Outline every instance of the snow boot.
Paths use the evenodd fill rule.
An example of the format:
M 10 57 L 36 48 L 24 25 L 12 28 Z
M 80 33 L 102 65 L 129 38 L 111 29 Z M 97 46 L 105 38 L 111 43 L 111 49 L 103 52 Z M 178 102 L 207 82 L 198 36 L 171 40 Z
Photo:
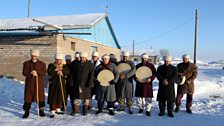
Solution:
M 98 109 L 95 114 L 99 114 L 102 113 L 102 109 Z
M 151 112 L 150 111 L 146 111 L 146 115 L 149 116 L 151 116 Z
M 63 110 L 62 112 L 60 108 L 57 108 L 55 113 L 59 115 L 60 115 L 64 114 Z
M 90 105 L 84 105 L 83 108 L 83 115 L 87 115 L 88 113 L 88 106 Z
M 178 108 L 177 106 L 175 109 L 175 112 L 179 112 L 180 110 L 179 106 Z
M 159 116 L 164 116 L 165 112 L 164 111 L 160 111 Z
M 39 110 L 39 115 L 40 117 L 44 117 L 45 115 L 44 110 Z
M 78 105 L 74 105 L 73 111 L 72 111 L 71 115 L 73 116 L 79 112 L 79 106 Z
M 171 110 L 169 113 L 168 111 L 168 116 L 170 117 L 174 117 L 173 113 L 172 112 Z
M 192 112 L 190 108 L 187 108 L 186 111 L 187 113 L 192 114 Z
M 134 113 L 132 107 L 129 107 L 129 114 L 133 114 Z
M 54 118 L 56 114 L 56 111 L 51 111 L 50 116 L 50 118 Z
M 139 109 L 138 113 L 143 113 L 143 109 Z
M 109 115 L 113 115 L 112 116 L 115 114 L 113 110 L 114 109 L 109 109 Z
M 25 110 L 25 112 L 23 116 L 24 119 L 29 117 L 29 110 Z

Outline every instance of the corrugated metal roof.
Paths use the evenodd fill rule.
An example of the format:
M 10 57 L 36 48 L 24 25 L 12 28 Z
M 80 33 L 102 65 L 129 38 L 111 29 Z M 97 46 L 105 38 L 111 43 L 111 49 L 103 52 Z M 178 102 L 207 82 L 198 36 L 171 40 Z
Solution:
M 36 28 L 36 29 L 46 25 L 39 23 L 35 22 L 31 19 L 36 19 L 40 21 L 45 22 L 51 25 L 57 25 L 67 29 L 71 27 L 72 28 L 81 28 L 90 27 L 106 16 L 106 14 L 102 13 L 98 13 L 94 14 L 78 14 L 74 15 L 58 16 L 37 17 L 31 18 L 10 19 L 4 19 L 0 20 L 0 30 L 18 29 L 22 29 L 26 28 L 27 29 L 31 29 Z M 51 30 L 53 30 L 52 28 Z

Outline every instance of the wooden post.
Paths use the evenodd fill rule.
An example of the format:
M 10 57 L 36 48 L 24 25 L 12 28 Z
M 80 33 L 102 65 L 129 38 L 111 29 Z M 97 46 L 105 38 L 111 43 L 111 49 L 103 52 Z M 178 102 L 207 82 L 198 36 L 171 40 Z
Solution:
M 194 64 L 196 64 L 196 58 L 197 60 L 196 56 L 197 52 L 196 54 L 197 50 L 197 27 L 198 23 L 197 25 L 198 16 L 198 12 L 196 8 L 195 24 L 195 30 L 194 43 Z
M 30 0 L 28 0 L 28 19 L 30 16 Z
M 133 57 L 133 62 L 134 60 L 134 56 L 135 58 L 134 54 L 135 56 L 134 49 L 134 39 L 133 41 L 133 55 L 132 53 Z

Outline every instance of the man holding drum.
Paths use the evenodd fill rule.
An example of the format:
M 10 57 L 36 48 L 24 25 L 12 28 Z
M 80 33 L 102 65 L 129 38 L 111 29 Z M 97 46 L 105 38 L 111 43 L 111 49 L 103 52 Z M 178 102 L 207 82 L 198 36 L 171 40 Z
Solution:
M 96 80 L 98 83 L 96 86 L 96 97 L 98 108 L 98 112 L 97 110 L 96 114 L 102 113 L 104 102 L 105 101 L 107 101 L 108 109 L 109 109 L 109 113 L 110 115 L 114 115 L 114 113 L 113 109 L 114 103 L 116 99 L 115 85 L 119 78 L 119 73 L 117 69 L 115 64 L 109 62 L 109 55 L 105 54 L 102 57 L 103 62 L 95 69 L 95 74 Z
M 119 79 L 117 83 L 116 93 L 117 95 L 119 106 L 118 112 L 119 111 L 124 111 L 125 103 L 125 101 L 126 99 L 126 103 L 129 109 L 129 114 L 133 114 L 133 75 L 134 75 L 136 70 L 134 62 L 130 61 L 129 58 L 129 52 L 123 51 L 122 54 L 123 59 L 118 63 L 118 66 L 117 66 L 120 73 L 120 75 Z M 120 67 L 123 70 L 119 70 Z
M 170 117 L 174 117 L 173 112 L 173 108 L 175 100 L 175 96 L 174 83 L 175 79 L 176 81 L 177 75 L 177 68 L 175 66 L 171 65 L 172 57 L 170 56 L 165 56 L 164 59 L 164 64 L 158 67 L 157 72 L 157 78 L 159 81 L 159 87 L 157 96 L 157 100 L 159 103 L 159 107 L 160 111 L 159 116 L 163 116 L 165 113 L 165 109 L 166 103 L 167 101 L 167 106 L 168 116 Z
M 178 74 L 181 76 L 185 76 L 186 78 L 186 80 L 184 84 L 182 85 L 178 85 L 177 91 L 176 104 L 175 112 L 178 112 L 180 110 L 181 100 L 183 96 L 183 94 L 187 93 L 186 104 L 186 112 L 190 114 L 192 113 L 191 109 L 190 109 L 192 105 L 193 96 L 194 90 L 194 81 L 196 78 L 198 73 L 196 65 L 190 62 L 190 56 L 187 54 L 186 54 L 182 56 L 183 60 L 183 62 L 177 65 L 178 70 Z
M 144 106 L 144 102 L 145 100 L 146 114 L 148 116 L 150 116 L 151 115 L 150 110 L 151 110 L 151 106 L 153 95 L 152 81 L 155 79 L 156 75 L 156 70 L 153 64 L 148 62 L 148 55 L 145 53 L 144 52 L 141 56 L 141 58 L 142 62 L 136 65 L 136 73 L 134 77 L 134 78 L 136 82 L 136 86 L 135 95 L 137 98 L 137 103 L 139 107 L 139 112 L 137 113 L 143 113 Z

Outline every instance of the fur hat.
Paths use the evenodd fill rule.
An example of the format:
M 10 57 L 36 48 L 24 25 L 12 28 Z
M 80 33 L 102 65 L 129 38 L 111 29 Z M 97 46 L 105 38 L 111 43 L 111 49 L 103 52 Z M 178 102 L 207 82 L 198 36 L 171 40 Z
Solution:
M 64 59 L 64 55 L 61 53 L 56 53 L 55 55 L 55 59 L 59 59 L 63 60 Z
M 148 58 L 150 57 L 145 53 L 144 52 L 141 56 L 141 58 L 149 59 Z
M 122 56 L 128 56 L 129 58 L 130 52 L 126 51 L 122 51 Z
M 80 57 L 86 57 L 87 58 L 88 57 L 88 53 L 86 52 L 80 52 Z
M 35 56 L 39 57 L 40 53 L 40 51 L 36 49 L 31 49 L 30 52 L 31 57 L 32 55 Z
M 182 57 L 183 60 L 185 58 L 190 59 L 190 56 L 188 54 L 184 54 Z
M 99 57 L 99 53 L 94 51 L 92 54 L 92 56 L 94 56 Z
M 110 59 L 110 56 L 108 54 L 104 54 L 102 57 L 102 59 Z
M 163 59 L 165 61 L 172 61 L 172 57 L 170 56 L 164 56 Z
M 109 56 L 111 59 L 115 59 L 116 58 L 114 54 L 110 54 Z

